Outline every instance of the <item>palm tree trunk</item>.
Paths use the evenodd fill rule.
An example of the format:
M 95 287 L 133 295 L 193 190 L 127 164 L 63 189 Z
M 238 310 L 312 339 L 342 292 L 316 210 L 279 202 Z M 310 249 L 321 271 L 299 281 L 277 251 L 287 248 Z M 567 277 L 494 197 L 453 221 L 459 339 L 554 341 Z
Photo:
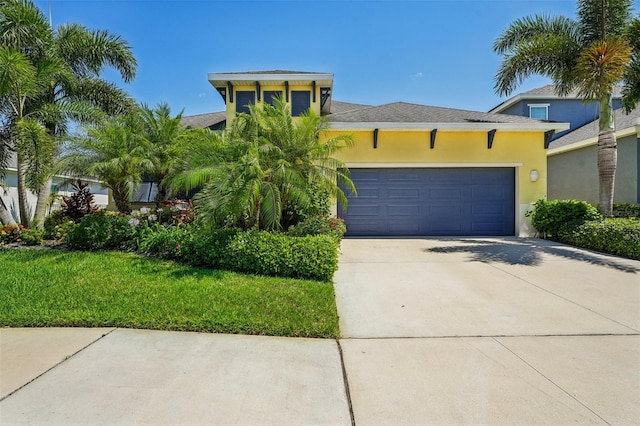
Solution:
M 24 158 L 24 155 L 19 152 L 17 154 L 17 181 L 18 200 L 20 221 L 23 226 L 29 227 L 31 222 L 28 199 L 26 179 L 27 164 Z
M 51 198 L 51 187 L 53 180 L 52 176 L 43 183 L 38 192 L 38 196 L 32 226 L 37 229 L 44 229 L 44 222 L 46 214 L 46 210 L 49 205 Z
M 597 155 L 599 179 L 599 210 L 605 216 L 611 216 L 613 207 L 615 176 L 617 164 L 617 141 L 615 133 L 615 125 L 613 116 L 612 95 L 608 94 L 607 96 L 600 100 L 600 121 L 598 138 Z
M 12 226 L 16 226 L 16 223 L 6 206 L 3 200 L 0 197 L 0 224 Z

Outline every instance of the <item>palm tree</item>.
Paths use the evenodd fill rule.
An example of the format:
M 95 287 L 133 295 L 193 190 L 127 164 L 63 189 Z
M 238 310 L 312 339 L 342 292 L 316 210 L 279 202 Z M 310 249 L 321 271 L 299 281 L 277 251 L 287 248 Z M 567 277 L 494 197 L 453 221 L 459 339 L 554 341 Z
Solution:
M 58 142 L 66 136 L 70 121 L 85 123 L 98 122 L 105 114 L 114 115 L 130 109 L 135 105 L 127 94 L 113 84 L 99 77 L 103 70 L 108 67 L 115 69 L 126 83 L 135 76 L 136 61 L 127 43 L 119 37 L 103 30 L 91 31 L 78 24 L 65 24 L 53 30 L 42 12 L 29 0 L 2 0 L 0 4 L 0 44 L 24 54 L 36 69 L 52 62 L 62 69 L 50 77 L 44 89 L 24 103 L 25 113 L 44 127 L 50 141 L 54 142 L 54 149 L 47 151 L 49 155 L 47 162 L 37 162 L 18 146 L 14 147 L 18 155 L 19 177 L 21 169 L 36 167 L 43 178 L 34 190 L 38 195 L 33 222 L 37 228 L 42 226 L 46 208 L 48 204 Z M 28 224 L 26 197 L 26 181 L 19 180 L 18 185 L 22 223 Z M 20 120 L 9 112 L 2 111 L 12 127 Z
M 26 55 L 6 46 L 0 46 L 0 109 L 4 123 L 0 144 L 4 147 L 2 155 L 6 160 L 12 151 L 16 152 L 18 167 L 18 183 L 20 218 L 22 223 L 29 227 L 30 218 L 28 206 L 26 202 L 26 188 L 35 191 L 46 178 L 46 170 L 52 166 L 54 143 L 44 127 L 29 110 L 28 104 L 44 93 L 48 81 L 65 71 L 57 61 L 41 61 L 39 67 L 35 67 Z M 3 203 L 0 207 L 0 214 L 7 222 L 6 207 Z
M 179 145 L 183 136 L 187 130 L 181 126 L 182 112 L 173 117 L 168 103 L 160 103 L 155 108 L 151 108 L 145 104 L 141 105 L 139 110 L 144 137 L 149 141 L 148 146 L 150 150 L 147 155 L 153 164 L 153 169 L 150 174 L 153 180 L 158 183 L 158 190 L 156 198 L 156 207 L 160 208 L 165 200 L 169 191 L 169 177 L 173 171 L 175 161 L 179 155 Z
M 240 114 L 223 134 L 204 132 L 208 141 L 190 144 L 183 161 L 176 168 L 183 170 L 172 181 L 174 187 L 185 190 L 203 187 L 193 199 L 202 218 L 220 225 L 232 225 L 247 228 L 257 226 L 262 229 L 285 229 L 291 219 L 286 213 L 289 206 L 294 205 L 304 210 L 309 207 L 314 188 L 323 188 L 346 202 L 346 197 L 338 184 L 342 184 L 351 190 L 355 190 L 344 165 L 332 156 L 342 148 L 352 144 L 352 139 L 346 135 L 322 141 L 320 135 L 327 127 L 325 120 L 311 113 L 305 114 L 296 121 L 292 119 L 289 107 L 284 102 L 277 100 L 274 105 L 252 106 L 249 114 Z
M 535 73 L 551 78 L 559 95 L 566 95 L 575 90 L 584 100 L 597 100 L 600 106 L 600 124 L 598 140 L 599 199 L 601 213 L 607 216 L 611 215 L 612 209 L 617 156 L 615 128 L 613 117 L 612 93 L 617 84 L 624 83 L 623 100 L 626 109 L 630 111 L 640 99 L 640 70 L 638 63 L 640 52 L 638 44 L 638 19 L 631 19 L 632 0 L 577 0 L 578 19 L 574 20 L 566 17 L 536 16 L 518 19 L 503 31 L 494 44 L 493 50 L 504 57 L 496 75 L 495 91 L 501 96 L 511 94 L 524 79 Z
M 144 174 L 153 169 L 153 163 L 146 157 L 149 150 L 148 143 L 142 135 L 140 124 L 135 113 L 109 119 L 87 131 L 89 137 L 73 140 L 69 153 L 62 160 L 63 167 L 81 176 L 92 176 L 103 182 L 104 186 L 110 189 L 118 211 L 127 214 L 131 212 L 131 198 L 132 192 L 136 185 L 140 183 Z

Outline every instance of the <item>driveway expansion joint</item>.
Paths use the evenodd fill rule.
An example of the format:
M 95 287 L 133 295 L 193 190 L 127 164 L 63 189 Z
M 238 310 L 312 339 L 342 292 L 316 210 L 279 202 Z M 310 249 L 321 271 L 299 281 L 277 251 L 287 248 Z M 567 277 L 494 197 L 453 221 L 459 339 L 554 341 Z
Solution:
M 354 410 L 353 409 L 351 396 L 346 368 L 344 360 L 344 356 L 342 348 L 340 343 L 340 339 L 335 339 L 339 353 L 342 371 L 345 391 L 350 416 L 351 424 L 352 426 L 356 426 Z
M 63 359 L 32 379 L 12 391 L 6 395 L 0 398 L 0 402 L 8 398 L 19 391 L 54 369 L 73 358 L 78 354 L 91 346 L 104 338 L 116 330 L 117 328 L 112 329 L 73 353 L 64 357 Z
M 569 397 L 575 401 L 601 420 L 608 425 L 611 425 L 611 423 L 605 419 L 599 414 L 575 396 L 566 390 L 561 386 L 555 382 L 541 371 L 536 368 L 521 356 L 516 353 L 497 338 L 491 339 L 501 346 L 516 357 L 522 362 L 558 389 Z

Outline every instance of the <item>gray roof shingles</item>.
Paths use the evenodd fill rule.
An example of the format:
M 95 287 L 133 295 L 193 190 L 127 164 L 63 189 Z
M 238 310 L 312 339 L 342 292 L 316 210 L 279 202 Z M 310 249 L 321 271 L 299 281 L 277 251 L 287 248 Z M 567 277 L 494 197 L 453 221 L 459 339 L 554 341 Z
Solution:
M 508 115 L 430 106 L 400 102 L 396 102 L 379 106 L 367 107 L 339 113 L 332 114 L 327 118 L 332 122 L 386 122 L 409 123 L 520 123 L 524 124 L 539 123 L 539 121 L 524 117 Z
M 597 137 L 599 132 L 599 118 L 555 140 L 549 145 L 549 149 L 558 148 L 589 139 Z M 621 130 L 635 126 L 636 122 L 640 119 L 640 106 L 638 106 L 627 115 L 622 108 L 614 111 L 614 121 L 617 130 Z
M 190 116 L 183 116 L 181 123 L 184 127 L 199 128 L 206 128 L 218 124 L 226 119 L 226 111 L 221 111 L 217 112 L 196 115 Z

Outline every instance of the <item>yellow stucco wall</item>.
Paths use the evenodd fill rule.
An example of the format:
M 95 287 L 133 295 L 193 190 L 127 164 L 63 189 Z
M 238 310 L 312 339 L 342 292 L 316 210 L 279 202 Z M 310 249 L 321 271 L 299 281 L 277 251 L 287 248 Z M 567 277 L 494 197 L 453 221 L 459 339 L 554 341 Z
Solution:
M 487 131 L 456 131 L 438 130 L 434 149 L 430 149 L 430 130 L 418 131 L 379 130 L 377 148 L 373 149 L 373 129 L 370 130 L 329 130 L 323 137 L 329 138 L 342 134 L 351 134 L 356 142 L 354 147 L 346 148 L 336 156 L 351 169 L 367 167 L 371 168 L 382 167 L 514 167 L 516 171 L 516 196 L 517 204 L 514 208 L 516 215 L 516 235 L 528 236 L 534 233 L 525 214 L 536 200 L 546 198 L 547 184 L 547 165 L 542 132 L 523 132 L 497 131 L 494 138 L 492 149 L 487 149 L 488 141 Z M 530 180 L 531 170 L 538 170 L 538 179 L 535 183 Z
M 282 91 L 284 97 L 286 100 L 285 85 L 261 85 L 260 90 L 260 101 L 257 100 L 256 85 L 236 85 L 233 89 L 233 102 L 227 101 L 226 107 L 227 123 L 230 123 L 236 117 L 236 91 L 253 91 L 256 95 L 256 105 L 262 105 L 264 100 L 263 95 L 264 91 Z M 316 102 L 313 102 L 313 98 L 312 85 L 300 85 L 290 81 L 289 88 L 289 100 L 288 104 L 291 105 L 291 91 L 310 91 L 310 109 L 320 116 L 321 109 L 320 88 L 319 84 L 316 88 Z

